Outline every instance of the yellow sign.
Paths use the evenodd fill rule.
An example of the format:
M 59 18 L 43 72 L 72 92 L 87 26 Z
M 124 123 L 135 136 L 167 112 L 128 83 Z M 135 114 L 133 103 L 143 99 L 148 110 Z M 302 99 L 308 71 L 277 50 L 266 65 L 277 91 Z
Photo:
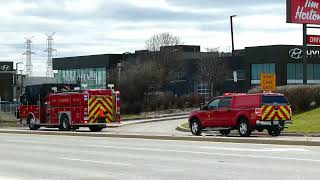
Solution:
M 261 85 L 261 90 L 264 91 L 275 91 L 276 89 L 276 75 L 274 74 L 261 73 L 260 82 L 261 82 L 260 87 Z

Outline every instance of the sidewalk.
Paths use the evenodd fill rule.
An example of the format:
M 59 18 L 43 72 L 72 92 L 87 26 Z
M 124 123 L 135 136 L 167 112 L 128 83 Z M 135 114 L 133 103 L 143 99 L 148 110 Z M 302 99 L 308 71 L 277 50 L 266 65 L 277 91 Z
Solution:
M 182 114 L 170 115 L 166 115 L 158 117 L 150 118 L 152 117 L 146 118 L 141 118 L 127 119 L 123 120 L 119 123 L 111 123 L 107 125 L 107 128 L 115 128 L 124 126 L 137 124 L 148 123 L 162 121 L 168 121 L 172 120 L 183 119 L 188 118 L 188 115 L 184 113 Z
M 303 133 L 285 132 L 281 132 L 281 136 L 296 137 L 309 137 L 307 138 L 315 137 L 319 137 L 320 139 L 320 134 L 318 133 Z M 181 126 L 181 124 L 177 126 L 176 130 L 182 132 L 190 132 L 190 128 L 186 128 Z M 268 136 L 268 133 L 266 132 L 253 132 L 252 135 L 255 136 Z M 230 136 L 237 136 L 238 134 L 237 130 L 232 130 L 230 134 Z M 219 135 L 221 134 L 217 131 L 213 131 L 208 133 L 215 135 Z

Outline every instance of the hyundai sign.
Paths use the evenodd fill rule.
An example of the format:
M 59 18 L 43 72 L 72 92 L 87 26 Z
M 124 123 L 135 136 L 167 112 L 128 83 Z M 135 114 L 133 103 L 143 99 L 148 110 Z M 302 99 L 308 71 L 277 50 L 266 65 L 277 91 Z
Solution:
M 13 62 L 0 62 L 0 72 L 9 72 L 13 71 Z
M 296 60 L 302 60 L 302 59 L 304 55 L 303 50 L 301 48 L 297 47 L 295 48 L 289 49 L 289 50 L 288 54 L 291 59 Z M 320 50 L 314 49 L 308 49 L 307 52 L 307 56 L 306 56 L 308 59 L 313 58 L 320 59 Z
M 287 0 L 287 22 L 290 23 L 309 24 L 320 24 L 320 0 Z

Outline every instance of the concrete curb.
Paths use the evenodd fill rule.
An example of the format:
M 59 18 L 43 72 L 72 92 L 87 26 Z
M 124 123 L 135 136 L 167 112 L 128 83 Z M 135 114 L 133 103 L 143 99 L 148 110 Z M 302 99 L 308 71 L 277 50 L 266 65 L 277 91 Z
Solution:
M 320 137 L 320 134 L 316 133 L 292 133 L 284 132 L 280 134 L 283 136 L 298 137 Z M 178 125 L 180 126 L 177 126 L 176 130 L 183 132 L 190 132 L 190 130 L 191 129 L 182 127 L 182 124 Z M 263 135 L 263 133 L 254 133 L 257 135 Z
M 123 124 L 123 126 L 133 125 L 138 124 L 150 123 L 155 122 L 165 121 L 176 120 L 186 118 L 188 118 L 187 114 L 186 116 L 173 117 L 164 119 L 157 119 L 145 121 L 136 122 L 128 124 Z
M 165 119 L 155 119 L 151 120 L 145 119 L 141 119 L 141 121 L 134 122 L 130 123 L 122 124 L 121 123 L 117 125 L 107 126 L 107 128 L 114 128 L 133 125 L 139 124 L 150 123 L 164 121 L 178 120 L 179 119 L 187 118 L 189 116 L 185 115 L 187 116 L 177 116 L 179 117 L 173 116 L 169 117 Z M 166 117 L 161 117 L 164 118 Z
M 171 117 L 188 115 L 188 113 L 178 113 L 176 114 L 169 114 L 161 116 L 151 117 L 132 118 L 127 119 L 125 118 L 120 121 L 126 121 L 141 120 L 145 120 L 149 119 L 162 118 Z
M 175 130 L 182 132 L 190 132 L 190 129 L 182 127 L 182 124 L 181 124 L 175 128 L 177 129 Z
M 217 137 L 208 137 L 186 136 L 170 136 L 150 135 L 128 134 L 119 134 L 113 133 L 107 134 L 99 133 L 95 133 L 87 132 L 89 133 L 69 132 L 52 132 L 46 131 L 48 132 L 38 131 L 24 131 L 4 130 L 0 130 L 0 133 L 5 134 L 17 134 L 50 135 L 68 136 L 91 137 L 103 137 L 126 138 L 144 139 L 165 140 L 188 141 L 214 142 L 237 143 L 261 144 L 287 145 L 310 146 L 320 146 L 320 141 L 302 141 L 290 140 L 268 139 L 247 138 Z

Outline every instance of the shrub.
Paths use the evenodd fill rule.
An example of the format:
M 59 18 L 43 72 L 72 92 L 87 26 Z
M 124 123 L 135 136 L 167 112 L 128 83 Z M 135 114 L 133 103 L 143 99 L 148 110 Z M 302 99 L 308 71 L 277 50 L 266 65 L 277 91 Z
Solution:
M 285 95 L 290 103 L 294 112 L 302 112 L 310 110 L 315 108 L 320 107 L 320 86 L 318 85 L 286 85 L 288 86 L 283 86 L 277 87 L 276 93 L 277 92 Z M 250 93 L 256 93 L 261 92 L 261 90 L 257 88 L 247 91 Z

